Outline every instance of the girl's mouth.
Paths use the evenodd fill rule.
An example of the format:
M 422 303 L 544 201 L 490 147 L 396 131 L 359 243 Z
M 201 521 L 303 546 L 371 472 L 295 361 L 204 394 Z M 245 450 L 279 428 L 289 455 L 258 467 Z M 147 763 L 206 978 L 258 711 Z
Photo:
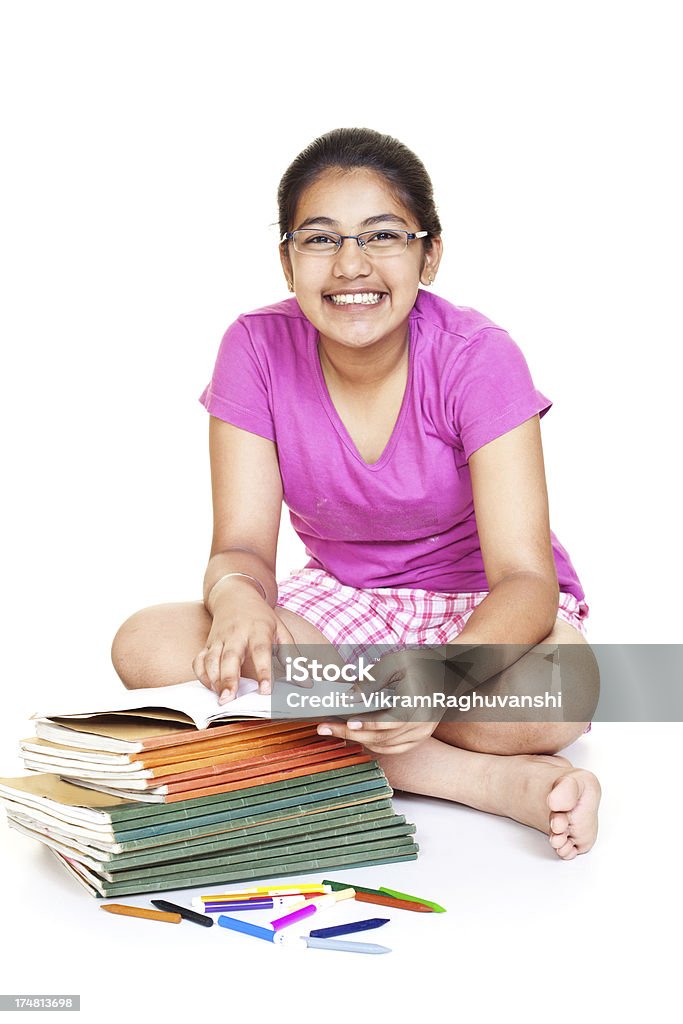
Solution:
M 325 300 L 339 308 L 356 308 L 360 306 L 378 306 L 388 294 L 384 292 L 379 292 L 367 291 L 365 292 L 356 292 L 329 294 L 324 296 Z

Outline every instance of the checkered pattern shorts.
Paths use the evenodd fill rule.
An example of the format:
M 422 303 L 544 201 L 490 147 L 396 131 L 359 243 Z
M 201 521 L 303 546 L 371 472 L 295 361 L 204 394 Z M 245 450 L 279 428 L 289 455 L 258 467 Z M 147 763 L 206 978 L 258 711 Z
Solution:
M 341 584 L 332 574 L 314 568 L 301 568 L 279 583 L 277 606 L 288 609 L 314 625 L 348 662 L 354 661 L 368 648 L 375 644 L 388 645 L 384 653 L 410 645 L 437 645 L 449 643 L 460 634 L 472 613 L 489 592 L 444 593 L 414 588 L 380 588 L 360 589 Z M 585 637 L 585 621 L 589 613 L 589 605 L 568 593 L 560 593 L 557 617 L 573 626 Z

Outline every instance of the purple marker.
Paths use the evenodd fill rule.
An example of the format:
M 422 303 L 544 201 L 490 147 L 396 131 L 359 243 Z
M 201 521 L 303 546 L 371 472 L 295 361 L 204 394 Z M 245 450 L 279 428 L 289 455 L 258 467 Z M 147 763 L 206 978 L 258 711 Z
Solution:
M 225 911 L 265 910 L 272 909 L 276 905 L 273 900 L 267 900 L 261 901 L 257 900 L 241 901 L 236 901 L 221 903 L 204 903 L 204 913 L 217 913 Z
M 310 899 L 305 906 L 297 905 L 289 914 L 270 922 L 275 929 L 286 927 L 308 917 L 322 909 L 333 906 L 337 903 L 355 897 L 355 889 L 348 887 L 340 890 Z
M 292 912 L 271 922 L 272 927 L 276 930 L 287 927 L 311 916 L 316 913 L 317 908 L 311 901 L 308 905 Z

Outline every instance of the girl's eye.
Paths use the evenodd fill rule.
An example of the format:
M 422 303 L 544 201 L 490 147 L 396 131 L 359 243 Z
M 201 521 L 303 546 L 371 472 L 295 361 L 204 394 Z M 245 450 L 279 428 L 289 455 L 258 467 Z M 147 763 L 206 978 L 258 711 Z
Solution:
M 322 233 L 312 231 L 302 233 L 297 236 L 300 243 L 307 247 L 318 248 L 325 247 L 323 248 L 336 247 L 337 243 L 336 238 Z
M 379 242 L 393 241 L 401 237 L 395 232 L 385 230 L 376 232 L 369 237 L 367 241 L 381 241 Z

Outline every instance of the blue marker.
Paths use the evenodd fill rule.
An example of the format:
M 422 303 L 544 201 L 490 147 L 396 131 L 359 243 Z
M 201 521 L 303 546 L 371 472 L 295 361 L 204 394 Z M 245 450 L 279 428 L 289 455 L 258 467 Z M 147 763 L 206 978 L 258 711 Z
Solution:
M 217 921 L 218 925 L 228 929 L 250 935 L 270 942 L 276 944 L 282 944 L 284 937 L 284 932 L 277 932 L 272 929 L 259 926 L 225 915 L 220 915 Z

